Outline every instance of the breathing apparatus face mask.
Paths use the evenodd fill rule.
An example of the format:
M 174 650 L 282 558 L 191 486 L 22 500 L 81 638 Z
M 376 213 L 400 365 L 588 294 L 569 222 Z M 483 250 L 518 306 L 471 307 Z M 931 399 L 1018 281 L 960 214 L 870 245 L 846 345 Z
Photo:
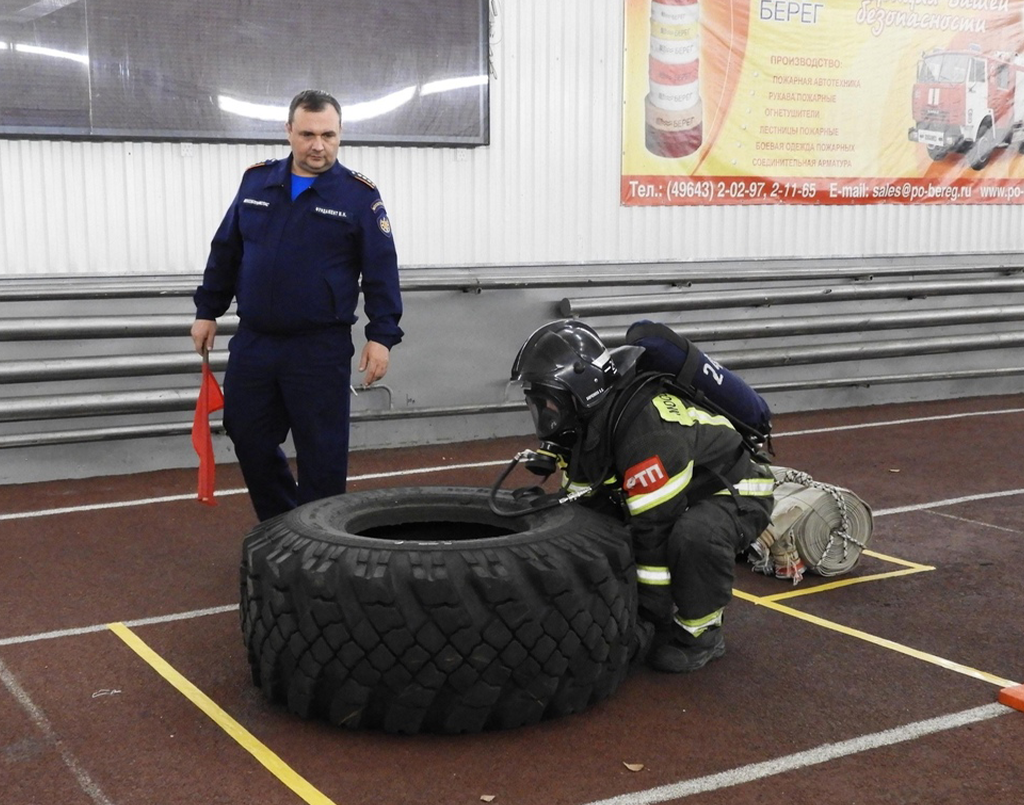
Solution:
M 534 386 L 524 389 L 527 405 L 533 419 L 536 434 L 541 441 L 540 448 L 529 456 L 525 464 L 526 468 L 537 475 L 549 476 L 557 469 L 559 462 L 565 463 L 578 435 L 579 425 L 571 393 L 543 386 Z
M 571 430 L 575 419 L 575 413 L 570 393 L 540 386 L 533 386 L 524 389 L 527 405 L 533 420 L 537 436 L 542 440 L 547 440 L 566 430 Z
M 540 484 L 513 490 L 511 498 L 518 503 L 514 509 L 504 504 L 499 504 L 498 495 L 505 480 L 520 463 L 530 472 L 546 479 L 558 470 L 569 466 L 574 448 L 581 439 L 584 432 L 584 423 L 577 411 L 572 393 L 567 390 L 533 384 L 525 384 L 523 390 L 541 445 L 535 450 L 522 450 L 512 460 L 490 489 L 489 504 L 492 512 L 503 517 L 515 517 L 569 503 L 591 492 L 592 488 L 546 493 Z

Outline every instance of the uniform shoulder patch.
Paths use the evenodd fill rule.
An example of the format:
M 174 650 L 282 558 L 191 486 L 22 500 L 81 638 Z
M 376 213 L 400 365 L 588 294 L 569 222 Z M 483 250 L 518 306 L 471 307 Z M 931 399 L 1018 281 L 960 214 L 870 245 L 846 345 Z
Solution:
M 630 497 L 655 491 L 666 485 L 669 480 L 668 474 L 660 458 L 656 455 L 635 465 L 626 470 L 622 487 L 626 494 Z
M 257 168 L 273 164 L 278 160 L 275 159 L 268 159 L 253 164 L 247 167 L 246 170 L 247 171 Z
M 358 172 L 354 171 L 350 171 L 352 176 L 358 180 L 362 182 L 372 189 L 376 189 L 376 185 L 366 176 Z

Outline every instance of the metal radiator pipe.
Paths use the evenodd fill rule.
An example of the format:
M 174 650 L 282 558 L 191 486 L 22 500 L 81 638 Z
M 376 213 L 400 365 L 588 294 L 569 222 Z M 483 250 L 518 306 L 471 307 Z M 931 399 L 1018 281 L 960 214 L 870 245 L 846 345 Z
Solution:
M 195 316 L 187 315 L 150 315 L 146 316 L 21 318 L 0 319 L 0 341 L 71 340 L 109 338 L 128 338 L 170 336 L 187 338 Z M 218 334 L 229 334 L 237 331 L 238 319 L 233 315 L 227 315 L 218 320 Z
M 116 426 L 32 433 L 0 435 L 0 449 L 81 443 L 167 436 L 188 436 L 191 431 L 192 424 L 183 422 L 127 426 Z M 865 376 L 812 381 L 792 381 L 756 384 L 756 390 L 762 394 L 780 393 L 813 389 L 827 389 L 888 384 L 987 378 L 1024 375 L 1024 367 Z M 363 412 L 353 413 L 353 421 L 372 421 L 437 416 L 458 416 L 505 413 L 525 410 L 525 405 L 508 403 L 488 405 L 425 409 L 409 411 Z M 219 420 L 211 420 L 211 432 L 223 434 L 223 423 Z M 193 398 L 188 408 L 195 406 Z
M 671 329 L 695 341 L 720 341 L 734 339 L 869 331 L 1024 320 L 1024 305 L 963 309 L 809 317 L 776 321 L 708 323 L 695 323 L 691 325 L 671 325 Z M 27 383 L 176 374 L 197 374 L 201 371 L 198 356 L 191 353 L 161 354 L 13 361 L 0 364 L 0 383 Z M 599 335 L 612 347 L 625 343 L 623 329 L 598 328 Z M 211 365 L 214 371 L 223 371 L 227 363 L 227 351 L 211 353 Z
M 7 448 L 105 441 L 133 438 L 168 436 L 185 436 L 191 434 L 192 422 L 179 422 L 124 426 L 112 426 L 34 433 L 0 435 L 0 449 Z M 403 411 L 370 411 L 354 412 L 351 417 L 353 422 L 365 422 L 382 420 L 511 413 L 527 410 L 524 403 L 502 403 L 487 405 L 428 408 Z M 210 419 L 211 432 L 224 433 L 222 420 Z M 195 405 L 194 394 L 190 403 L 178 410 L 192 410 Z M 135 410 L 131 413 L 148 413 L 148 411 Z
M 1014 305 L 901 312 L 843 314 L 831 316 L 813 316 L 773 320 L 713 322 L 695 322 L 691 324 L 667 324 L 673 331 L 694 341 L 715 341 L 735 339 L 835 333 L 863 332 L 896 329 L 973 324 L 1024 320 L 1024 305 Z M 625 328 L 599 328 L 595 330 L 608 346 L 619 346 L 625 343 Z
M 0 362 L 0 384 L 26 383 L 164 375 L 173 374 L 194 374 L 198 378 L 202 370 L 202 361 L 196 353 L 162 354 L 31 360 Z M 215 372 L 224 371 L 227 363 L 227 351 L 218 351 L 210 354 L 210 365 Z
M 912 382 L 947 381 L 1008 377 L 1024 375 L 1024 367 L 1002 367 L 992 369 L 958 370 L 909 374 L 893 374 L 816 380 L 771 382 L 756 384 L 756 390 L 762 394 L 767 394 L 809 390 L 825 390 L 854 387 L 864 387 Z
M 107 392 L 54 396 L 14 397 L 0 400 L 0 422 L 7 422 L 99 416 L 113 416 L 194 410 L 199 390 L 164 390 L 135 392 Z
M 0 399 L 0 422 L 28 421 L 96 416 L 113 416 L 188 411 L 195 410 L 198 390 L 181 390 L 165 389 L 137 392 L 108 392 L 45 397 L 41 396 Z M 412 419 L 442 416 L 458 416 L 488 413 L 502 413 L 527 410 L 524 402 L 428 408 L 354 411 L 351 416 L 352 421 L 377 421 L 393 419 Z
M 756 368 L 772 368 L 784 366 L 913 356 L 1016 347 L 1024 346 L 1024 332 L 961 336 L 942 336 L 894 341 L 853 343 L 753 350 L 724 351 L 715 353 L 715 360 L 732 370 Z
M 820 345 L 816 346 L 716 352 L 716 360 L 733 370 L 843 361 L 864 360 L 1024 346 L 1024 333 L 1001 333 L 969 336 L 935 337 L 894 341 Z M 0 399 L 0 421 L 6 422 L 111 415 L 141 414 L 194 409 L 197 393 L 193 390 L 157 390 L 153 391 L 65 395 L 58 397 L 20 397 Z M 519 404 L 506 403 L 493 406 L 462 406 L 428 409 L 401 409 L 383 412 L 358 412 L 352 416 L 354 420 L 410 418 L 519 410 Z
M 145 425 L 101 427 L 31 433 L 0 435 L 0 449 L 9 448 L 47 446 L 108 441 L 141 438 L 151 438 L 165 436 L 188 436 L 191 432 L 192 423 L 156 423 Z M 210 420 L 211 433 L 224 433 L 223 424 L 221 420 Z
M 871 280 L 880 277 L 996 274 L 1005 275 L 1021 273 L 1022 267 L 1014 255 L 1008 255 L 1006 260 L 974 265 L 935 265 L 931 263 L 896 265 L 863 265 L 856 261 L 831 259 L 815 266 L 780 265 L 777 261 L 716 261 L 713 265 L 686 263 L 648 263 L 639 267 L 632 264 L 504 266 L 480 268 L 451 267 L 439 269 L 405 268 L 401 273 L 401 291 L 406 292 L 446 291 L 477 292 L 487 290 L 530 288 L 671 285 L 687 285 L 699 283 L 774 282 L 843 279 Z M 145 276 L 122 277 L 46 277 L 27 279 L 0 279 L 0 302 L 37 302 L 48 301 L 192 297 L 202 275 L 192 274 L 176 278 Z
M 670 293 L 607 297 L 593 297 L 577 299 L 563 298 L 558 306 L 561 316 L 581 318 L 604 315 L 645 314 L 662 311 L 704 310 L 731 307 L 761 307 L 780 304 L 835 302 L 888 298 L 921 298 L 943 295 L 992 293 L 1011 293 L 1024 291 L 1024 278 L 999 278 L 946 281 L 877 284 L 873 283 L 804 288 L 784 288 L 767 291 L 674 292 Z

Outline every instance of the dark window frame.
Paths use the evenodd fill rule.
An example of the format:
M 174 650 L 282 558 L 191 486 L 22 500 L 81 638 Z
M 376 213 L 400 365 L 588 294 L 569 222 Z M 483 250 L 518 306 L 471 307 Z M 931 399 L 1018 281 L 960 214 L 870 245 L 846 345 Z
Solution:
M 53 0 L 44 4 L 23 0 L 0 0 L 0 138 L 160 142 L 281 143 L 284 139 L 284 112 L 295 92 L 312 87 L 334 93 L 343 107 L 344 142 L 349 145 L 478 146 L 489 144 L 488 0 L 290 0 L 287 4 L 272 0 Z

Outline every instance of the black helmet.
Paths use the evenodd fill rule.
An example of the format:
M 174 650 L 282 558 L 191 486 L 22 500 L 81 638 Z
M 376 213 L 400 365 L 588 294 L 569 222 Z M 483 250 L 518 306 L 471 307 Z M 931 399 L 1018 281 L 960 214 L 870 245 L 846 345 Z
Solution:
M 541 438 L 569 429 L 595 410 L 615 384 L 636 362 L 643 348 L 628 346 L 609 350 L 592 327 L 576 320 L 567 319 L 549 323 L 536 330 L 521 347 L 512 367 L 511 380 L 522 382 L 538 433 Z

